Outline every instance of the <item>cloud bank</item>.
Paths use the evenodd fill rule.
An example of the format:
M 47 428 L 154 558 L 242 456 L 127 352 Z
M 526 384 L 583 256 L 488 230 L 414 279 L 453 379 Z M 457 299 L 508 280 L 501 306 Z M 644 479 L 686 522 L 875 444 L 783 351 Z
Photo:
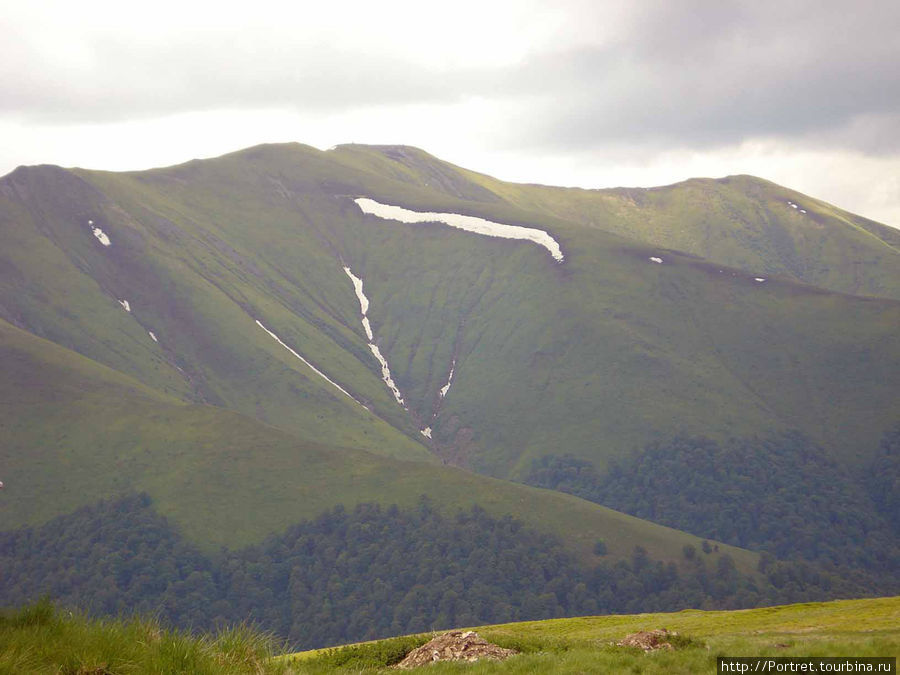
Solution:
M 460 2 L 437 9 L 412 2 L 334 2 L 311 11 L 307 3 L 256 2 L 252 7 L 213 3 L 177 3 L 167 0 L 134 10 L 115 3 L 19 3 L 0 18 L 0 126 L 23 137 L 67 129 L 89 134 L 105 128 L 172 128 L 174 120 L 228 115 L 260 128 L 259 141 L 278 140 L 266 135 L 266 117 L 292 118 L 297 130 L 281 140 L 320 141 L 343 125 L 344 135 L 330 142 L 408 142 L 439 153 L 446 147 L 459 151 L 451 160 L 490 171 L 490 157 L 508 157 L 507 167 L 570 162 L 570 168 L 605 161 L 631 167 L 623 173 L 703 155 L 720 159 L 742 148 L 772 148 L 773 178 L 779 179 L 776 157 L 823 154 L 868 163 L 900 162 L 900 3 L 878 0 L 856 6 L 830 1 L 731 2 L 710 0 L 615 2 Z M 883 182 L 875 189 L 890 203 L 900 217 L 900 194 Z M 185 131 L 171 142 L 202 152 Z M 221 152 L 253 134 L 242 128 Z M 0 161 L 29 155 L 19 144 Z M 596 180 L 597 173 L 586 172 L 576 184 Z M 498 164 L 502 178 L 517 173 Z M 537 175 L 531 179 L 554 183 L 553 176 Z

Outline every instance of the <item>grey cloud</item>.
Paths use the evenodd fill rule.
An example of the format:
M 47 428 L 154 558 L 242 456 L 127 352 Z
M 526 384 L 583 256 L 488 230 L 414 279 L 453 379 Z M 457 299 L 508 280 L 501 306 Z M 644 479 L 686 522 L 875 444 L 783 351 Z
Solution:
M 476 84 L 480 74 L 459 72 L 442 77 L 399 58 L 376 53 L 341 51 L 322 44 L 297 44 L 266 40 L 241 44 L 228 34 L 197 41 L 177 40 L 164 45 L 133 46 L 108 37 L 92 42 L 90 63 L 72 69 L 36 64 L 26 48 L 8 44 L 3 50 L 6 66 L 0 66 L 0 110 L 44 122 L 85 122 L 114 121 L 209 109 L 287 107 L 303 110 L 332 110 L 356 106 L 454 100 L 463 90 L 463 83 Z
M 346 50 L 262 34 L 245 36 L 239 30 L 177 36 L 164 43 L 133 45 L 107 35 L 88 44 L 89 57 L 71 65 L 42 63 L 25 41 L 16 42 L 14 30 L 1 29 L 10 39 L 0 46 L 0 112 L 45 122 L 114 121 L 200 110 L 279 107 L 325 113 L 369 106 L 456 102 L 473 95 L 521 112 L 494 136 L 496 145 L 586 149 L 621 144 L 654 149 L 677 147 L 717 147 L 760 137 L 790 138 L 808 144 L 832 143 L 874 154 L 900 151 L 897 112 L 900 102 L 900 2 L 880 0 L 855 5 L 827 0 L 730 2 L 722 0 L 654 1 L 634 3 L 609 42 L 566 49 L 563 34 L 555 52 L 532 54 L 522 63 L 502 68 L 468 68 L 438 73 L 407 59 L 386 56 L 379 48 L 380 41 L 403 39 L 402 35 L 375 35 L 372 42 Z M 606 5 L 576 1 L 569 5 L 547 4 L 547 11 L 563 11 L 577 17 L 580 30 L 609 20 Z M 479 120 L 460 120 L 475 127 Z
M 580 148 L 625 142 L 650 146 L 713 146 L 736 143 L 754 137 L 794 137 L 804 143 L 837 143 L 869 152 L 894 152 L 900 149 L 900 135 L 882 136 L 880 132 L 897 128 L 894 112 L 900 108 L 900 42 L 895 37 L 900 26 L 900 3 L 865 3 L 855 16 L 847 4 L 813 2 L 753 3 L 690 2 L 646 5 L 617 44 L 536 59 L 516 75 L 513 91 L 532 93 L 538 83 L 543 83 L 543 97 L 521 137 L 559 148 Z M 876 128 L 866 123 L 878 120 Z

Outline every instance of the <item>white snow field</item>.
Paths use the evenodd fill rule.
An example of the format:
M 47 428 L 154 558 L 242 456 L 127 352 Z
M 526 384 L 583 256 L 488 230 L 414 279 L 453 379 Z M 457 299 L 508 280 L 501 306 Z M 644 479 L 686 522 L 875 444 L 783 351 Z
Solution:
M 388 220 L 393 220 L 409 224 L 438 222 L 459 229 L 491 237 L 531 241 L 545 248 L 557 262 L 564 262 L 564 256 L 557 241 L 545 231 L 533 228 L 497 223 L 477 217 L 451 213 L 427 212 L 417 212 L 402 207 L 383 204 L 369 198 L 355 198 L 355 202 L 364 213 Z

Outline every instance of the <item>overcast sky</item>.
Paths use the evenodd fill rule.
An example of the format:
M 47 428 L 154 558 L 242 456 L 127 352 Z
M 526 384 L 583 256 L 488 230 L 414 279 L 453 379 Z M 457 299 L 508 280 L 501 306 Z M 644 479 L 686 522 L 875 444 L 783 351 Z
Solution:
M 323 149 L 338 143 L 401 143 L 419 146 L 449 161 L 508 180 L 589 187 L 662 185 L 690 177 L 753 173 L 900 228 L 900 1 L 694 0 L 455 2 L 252 1 L 239 3 L 156 0 L 142 3 L 0 0 L 0 175 L 20 164 L 48 163 L 115 170 L 147 168 L 217 155 L 263 142 L 301 141 Z

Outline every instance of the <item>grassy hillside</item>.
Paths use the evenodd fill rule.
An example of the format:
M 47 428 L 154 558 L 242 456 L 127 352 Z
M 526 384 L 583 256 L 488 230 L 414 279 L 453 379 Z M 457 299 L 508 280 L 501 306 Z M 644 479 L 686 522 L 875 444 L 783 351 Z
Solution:
M 571 673 L 594 672 L 679 673 L 715 672 L 717 656 L 862 656 L 895 657 L 900 651 L 900 597 L 790 605 L 730 612 L 704 612 L 692 610 L 677 613 L 587 617 L 480 627 L 476 629 L 481 636 L 500 645 L 519 649 L 523 653 L 501 663 L 480 662 L 476 665 L 436 664 L 428 667 L 428 672 L 515 673 Z M 339 664 L 343 661 L 347 671 L 359 671 L 361 664 L 369 663 L 371 672 L 380 670 L 373 665 L 394 655 L 393 644 L 396 640 L 371 643 L 346 650 L 307 652 L 290 657 L 292 666 L 299 672 L 332 672 L 343 670 Z M 683 641 L 680 649 L 647 654 L 635 649 L 617 647 L 611 644 L 634 632 L 662 628 L 678 632 Z M 404 642 L 405 651 L 428 639 L 429 635 Z
M 382 329 L 396 378 L 423 419 L 436 411 L 435 438 L 449 458 L 496 475 L 520 475 L 534 457 L 551 452 L 569 452 L 602 464 L 650 442 L 678 434 L 749 435 L 775 429 L 799 428 L 850 463 L 873 451 L 883 430 L 895 421 L 900 380 L 883 367 L 900 359 L 900 343 L 893 328 L 900 319 L 900 305 L 892 301 L 863 301 L 776 279 L 760 283 L 745 274 L 677 254 L 628 245 L 597 231 L 581 231 L 564 266 L 556 266 L 535 248 L 470 241 L 470 248 L 451 249 L 444 241 L 459 234 L 397 226 L 406 255 L 396 262 L 372 240 L 385 235 L 373 225 L 364 246 L 364 270 L 370 281 L 373 322 Z M 445 400 L 437 396 L 455 359 L 454 380 Z M 662 266 L 648 261 L 658 253 L 665 257 Z
M 224 629 L 213 635 L 196 636 L 184 631 L 171 630 L 152 619 L 99 620 L 56 611 L 48 602 L 0 614 L 0 673 L 20 675 L 51 673 L 110 673 L 125 674 L 189 672 L 197 675 L 284 674 L 291 672 L 287 665 L 273 658 L 278 652 L 278 644 L 268 636 L 246 626 Z
M 432 426 L 439 456 L 499 476 L 521 476 L 533 458 L 561 448 L 601 465 L 649 442 L 677 434 L 748 435 L 774 429 L 798 428 L 850 463 L 873 452 L 881 433 L 896 420 L 899 370 L 886 365 L 900 361 L 900 341 L 892 328 L 900 319 L 900 304 L 826 293 L 791 281 L 788 272 L 756 283 L 755 274 L 726 267 L 728 256 L 705 262 L 657 247 L 679 243 L 663 241 L 646 248 L 634 240 L 648 237 L 623 230 L 632 240 L 577 223 L 570 213 L 549 213 L 535 204 L 484 195 L 486 188 L 440 163 L 390 159 L 382 151 L 353 149 L 322 153 L 300 146 L 262 146 L 215 160 L 137 174 L 80 174 L 135 213 L 140 205 L 210 231 L 254 262 L 267 280 L 290 269 L 290 313 L 278 315 L 277 326 L 292 325 L 298 314 L 334 306 L 342 333 L 328 332 L 324 341 L 303 341 L 337 379 L 372 402 L 378 414 L 400 428 Z M 490 239 L 440 226 L 402 225 L 362 216 L 347 197 L 363 194 L 417 208 L 467 212 L 498 220 L 551 229 L 568 256 L 560 266 L 534 245 Z M 358 309 L 340 265 L 348 264 L 364 279 L 374 333 L 411 408 L 412 421 L 396 406 L 377 377 L 377 365 L 362 345 Z M 696 215 L 661 207 L 677 223 L 694 223 Z M 445 400 L 438 395 L 456 358 L 455 380 Z M 268 421 L 294 430 L 300 423 L 267 416 Z M 849 250 L 830 229 L 823 236 L 834 246 Z M 872 268 L 891 275 L 889 262 L 875 262 Z M 802 246 L 805 256 L 820 257 L 820 252 Z M 650 256 L 663 256 L 664 265 L 650 263 Z
M 173 221 L 135 206 L 133 215 L 75 175 L 50 166 L 16 171 L 5 180 L 5 193 L 13 195 L 0 206 L 0 228 L 15 244 L 3 249 L 2 299 L 0 317 L 180 398 L 231 408 L 318 441 L 362 447 L 394 456 L 428 460 L 428 454 L 414 425 L 400 411 L 381 382 L 374 361 L 341 312 L 351 317 L 355 300 L 351 286 L 336 260 L 322 268 L 319 250 L 309 250 L 308 241 L 275 240 L 271 247 L 294 252 L 294 258 L 283 262 L 287 281 L 274 260 L 263 270 L 213 233 L 191 221 Z M 373 410 L 374 414 L 344 395 L 284 349 L 254 322 L 258 319 Z M 90 219 L 112 240 L 106 248 L 91 234 Z M 292 220 L 278 209 L 272 216 L 286 228 Z M 260 221 L 267 209 L 257 207 L 248 222 Z M 328 298 L 329 280 L 337 289 L 335 302 Z M 299 276 L 308 290 L 290 283 Z M 128 301 L 131 312 L 121 307 L 119 300 Z M 220 215 L 214 210 L 206 220 Z
M 439 464 L 459 465 L 501 478 L 525 478 L 537 457 L 566 454 L 588 460 L 598 469 L 675 435 L 750 436 L 796 429 L 813 439 L 843 472 L 869 465 L 883 432 L 897 421 L 900 401 L 900 301 L 838 292 L 881 293 L 893 283 L 895 241 L 886 230 L 756 180 L 699 181 L 654 191 L 578 191 L 510 185 L 442 163 L 416 149 L 351 146 L 328 152 L 293 144 L 252 148 L 227 156 L 144 172 L 114 173 L 44 167 L 19 168 L 0 183 L 0 283 L 0 338 L 3 344 L 4 514 L 11 526 L 35 523 L 120 490 L 143 490 L 194 539 L 208 546 L 244 544 L 339 503 L 412 503 L 425 492 L 450 509 L 479 502 L 493 514 L 524 513 L 542 531 L 560 531 L 586 560 L 600 532 L 615 556 L 625 556 L 638 541 L 658 558 L 678 560 L 684 536 L 566 497 L 480 478 Z M 567 256 L 561 265 L 533 243 L 489 238 L 435 224 L 404 225 L 363 214 L 352 199 L 362 195 L 411 208 L 461 213 L 549 230 Z M 385 385 L 361 324 L 360 307 L 344 265 L 364 280 L 375 342 L 386 356 L 410 410 L 400 408 Z M 787 234 L 754 239 L 746 233 L 781 208 L 785 219 L 820 219 L 816 240 Z M 847 252 L 850 268 L 864 270 L 858 286 L 841 285 L 849 267 L 828 261 L 833 247 Z M 107 384 L 83 395 L 79 377 L 59 375 L 67 363 Z M 346 396 L 259 327 L 258 321 L 352 396 Z M 689 233 L 731 233 L 716 245 Z M 37 336 L 56 344 L 56 366 Z M 75 389 L 56 391 L 55 381 L 68 377 Z M 43 500 L 10 499 L 21 488 Z M 813 259 L 832 271 L 809 276 Z M 35 387 L 35 399 L 25 403 L 19 391 Z M 793 246 L 798 264 L 778 257 Z M 96 226 L 110 239 L 109 247 L 91 231 Z M 851 247 L 851 234 L 870 248 Z
M 753 176 L 740 175 L 719 179 L 696 178 L 665 187 L 599 189 L 595 190 L 509 183 L 444 162 L 418 149 L 404 146 L 376 146 L 344 145 L 333 152 L 340 161 L 419 186 L 428 187 L 457 198 L 496 208 L 501 204 L 611 232 L 655 246 L 679 250 L 753 273 L 782 276 L 845 293 L 900 298 L 900 231 L 838 208 L 828 203 Z
M 6 529 L 38 524 L 97 500 L 125 492 L 144 491 L 192 543 L 208 551 L 254 543 L 302 519 L 314 517 L 339 504 L 349 507 L 365 502 L 412 507 L 424 493 L 440 511 L 450 514 L 478 503 L 492 516 L 515 515 L 540 532 L 556 534 L 585 564 L 594 561 L 593 547 L 598 539 L 606 540 L 611 558 L 628 557 L 635 545 L 643 545 L 654 558 L 679 561 L 684 544 L 700 545 L 700 539 L 552 491 L 526 487 L 427 462 L 402 461 L 367 452 L 309 442 L 231 411 L 206 405 L 188 404 L 155 392 L 128 377 L 0 321 L 0 358 L 4 376 L 0 381 L 0 426 L 5 441 L 0 445 L 0 465 L 5 486 L 0 495 L 0 517 Z M 744 571 L 755 569 L 756 554 L 722 545 Z
M 427 672 L 509 672 L 575 673 L 584 672 L 683 673 L 714 672 L 717 656 L 896 656 L 900 650 L 900 637 L 896 627 L 900 618 L 900 598 L 879 598 L 866 600 L 814 603 L 732 612 L 687 612 L 630 616 L 587 617 L 477 628 L 481 636 L 526 652 L 503 663 L 441 664 L 429 666 Z M 264 636 L 250 629 L 226 630 L 215 636 L 194 637 L 164 628 L 152 621 L 92 621 L 79 616 L 62 615 L 43 605 L 0 616 L 0 673 L 88 672 L 98 668 L 124 673 L 163 672 L 186 669 L 198 673 L 269 673 L 392 672 L 374 665 L 395 659 L 431 636 L 386 640 L 327 655 L 324 650 L 274 658 L 278 647 Z M 664 626 L 692 640 L 681 650 L 648 654 L 608 645 L 631 632 Z

